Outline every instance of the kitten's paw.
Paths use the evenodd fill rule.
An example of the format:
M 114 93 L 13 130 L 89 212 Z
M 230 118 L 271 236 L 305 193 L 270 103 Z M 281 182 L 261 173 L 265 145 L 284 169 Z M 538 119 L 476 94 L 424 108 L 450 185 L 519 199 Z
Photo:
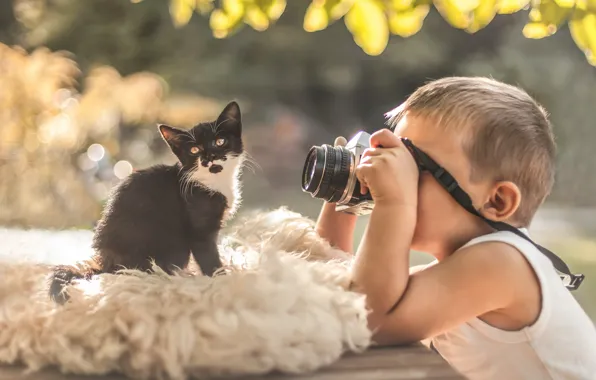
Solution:
M 64 288 L 74 279 L 84 277 L 73 268 L 59 266 L 55 268 L 54 272 L 50 275 L 49 295 L 51 300 L 58 304 L 62 305 L 69 300 L 69 296 Z

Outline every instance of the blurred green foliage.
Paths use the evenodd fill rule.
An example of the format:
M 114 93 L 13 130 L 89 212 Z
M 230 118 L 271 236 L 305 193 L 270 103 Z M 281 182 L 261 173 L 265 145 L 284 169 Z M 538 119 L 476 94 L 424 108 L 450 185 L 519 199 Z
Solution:
M 563 24 L 568 24 L 574 41 L 591 65 L 596 65 L 596 0 L 332 0 L 312 0 L 304 16 L 303 27 L 308 33 L 324 30 L 331 24 L 342 19 L 357 45 L 368 55 L 379 55 L 385 51 L 391 34 L 407 38 L 420 31 L 431 7 L 434 6 L 446 21 L 453 27 L 474 34 L 487 26 L 497 14 L 512 14 L 523 10 L 528 11 L 528 20 L 522 32 L 526 38 L 539 39 L 553 35 Z M 284 12 L 288 0 L 170 0 L 170 11 L 174 24 L 178 27 L 186 25 L 195 12 L 208 17 L 214 38 L 225 38 L 239 31 L 245 24 L 258 31 L 263 31 L 278 20 Z M 136 4 L 143 0 L 130 0 Z

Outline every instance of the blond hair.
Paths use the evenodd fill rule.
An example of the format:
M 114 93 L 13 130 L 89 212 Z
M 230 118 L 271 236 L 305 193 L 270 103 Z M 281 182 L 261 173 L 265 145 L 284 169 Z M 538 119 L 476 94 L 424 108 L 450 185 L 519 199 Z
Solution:
M 464 134 L 463 148 L 472 166 L 471 180 L 511 181 L 519 187 L 522 197 L 520 205 L 513 218 L 525 226 L 529 225 L 534 215 L 549 194 L 554 184 L 556 147 L 547 112 L 524 90 L 492 79 L 479 77 L 448 77 L 430 82 L 419 88 L 399 107 L 389 113 L 389 123 L 395 126 L 404 113 L 429 118 L 439 127 L 446 130 Z

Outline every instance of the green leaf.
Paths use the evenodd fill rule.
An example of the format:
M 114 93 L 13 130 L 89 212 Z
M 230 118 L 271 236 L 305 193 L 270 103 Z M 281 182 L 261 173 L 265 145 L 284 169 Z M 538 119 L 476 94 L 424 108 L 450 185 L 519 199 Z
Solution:
M 327 10 L 330 21 L 335 21 L 345 16 L 354 4 L 355 0 L 317 0 L 320 1 L 324 1 L 326 10 Z
M 486 0 L 452 0 L 452 5 L 462 13 L 469 13 L 471 12 L 481 4 L 481 3 Z
M 569 27 L 571 35 L 575 43 L 586 56 L 587 59 L 590 64 L 596 66 L 596 13 L 585 11 L 577 8 L 573 13 L 572 17 L 569 23 Z
M 313 1 L 309 6 L 306 11 L 303 23 L 303 27 L 305 31 L 310 32 L 314 32 L 318 31 L 323 30 L 329 25 L 329 18 L 328 13 L 321 1 Z
M 499 0 L 497 3 L 497 14 L 512 14 L 517 12 L 525 8 L 530 5 L 530 0 Z
M 524 27 L 522 33 L 527 38 L 538 39 L 547 37 L 555 33 L 562 24 L 565 23 L 574 9 L 561 7 L 558 0 L 542 0 L 529 12 L 529 22 Z
M 434 4 L 436 8 L 443 18 L 452 26 L 459 29 L 465 29 L 471 26 L 471 18 L 469 13 L 465 13 L 461 11 L 459 7 L 455 4 L 453 0 L 436 0 Z
M 215 38 L 225 38 L 230 36 L 234 32 L 240 29 L 244 20 L 245 8 L 245 4 L 243 0 L 222 0 L 222 8 L 213 10 L 211 13 L 209 21 L 211 29 Z
M 251 26 L 254 29 L 258 31 L 263 31 L 268 28 L 270 24 L 269 19 L 266 13 L 257 5 L 252 4 L 247 7 L 247 10 L 245 16 L 245 22 Z
M 497 4 L 497 0 L 482 0 L 478 6 L 472 11 L 472 20 L 470 24 L 466 30 L 469 33 L 474 33 L 482 29 L 488 25 L 494 18 L 497 12 L 498 8 Z
M 276 21 L 283 13 L 285 9 L 286 5 L 286 0 L 252 0 L 255 6 L 260 9 L 263 14 L 267 17 L 269 21 Z
M 373 56 L 380 55 L 385 49 L 388 43 L 389 37 L 389 29 L 387 19 L 384 10 L 379 2 L 374 0 L 357 0 L 353 5 L 344 18 L 345 25 L 351 33 L 356 44 L 367 54 Z
M 230 20 L 230 22 L 235 22 L 243 18 L 245 12 L 245 8 L 243 0 L 222 0 L 222 8 L 225 13 Z
M 403 37 L 409 37 L 419 32 L 423 25 L 423 23 L 430 10 L 430 5 L 426 4 L 422 4 L 410 9 L 403 11 L 389 11 L 389 27 L 391 33 Z
M 274 0 L 266 12 L 270 19 L 271 20 L 275 21 L 279 19 L 285 10 L 285 9 L 287 5 L 287 1 L 285 0 Z
M 220 9 L 216 9 L 211 13 L 209 21 L 212 32 L 215 38 L 225 38 L 229 35 L 229 31 L 232 24 L 231 20 L 224 11 Z
M 215 0 L 196 0 L 195 10 L 202 15 L 206 15 L 213 10 L 213 1 Z
M 322 30 L 326 28 L 332 23 L 344 16 L 349 11 L 355 0 L 313 0 L 307 9 L 303 23 L 303 28 L 308 32 L 314 32 Z
M 389 3 L 388 7 L 392 10 L 398 12 L 404 12 L 412 10 L 415 6 L 414 1 L 412 0 L 390 0 Z
M 169 10 L 175 26 L 179 28 L 187 24 L 192 16 L 195 8 L 196 4 L 195 0 L 170 0 Z
M 538 22 L 530 22 L 525 25 L 522 31 L 523 35 L 527 38 L 536 39 L 540 39 L 551 35 L 551 29 L 546 25 L 542 23 Z
M 575 5 L 575 0 L 554 0 L 554 1 L 559 7 L 564 8 L 573 8 Z
M 596 0 L 577 0 L 575 4 L 575 8 L 581 10 L 587 11 L 589 12 L 596 13 Z
M 573 11 L 572 7 L 567 7 L 561 6 L 560 2 L 555 0 L 541 0 L 540 5 L 538 8 L 541 14 L 542 18 L 542 22 L 545 23 L 551 27 L 555 27 L 555 31 L 563 24 L 567 22 L 571 15 Z

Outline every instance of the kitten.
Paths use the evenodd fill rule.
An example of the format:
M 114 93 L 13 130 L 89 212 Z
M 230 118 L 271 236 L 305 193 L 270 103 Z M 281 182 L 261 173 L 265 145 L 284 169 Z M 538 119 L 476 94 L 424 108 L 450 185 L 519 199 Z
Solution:
M 236 102 L 232 102 L 225 107 L 215 122 L 199 124 L 186 132 L 166 125 L 158 125 L 159 132 L 179 161 L 172 166 L 158 165 L 132 173 L 113 189 L 94 234 L 93 247 L 96 253 L 93 258 L 75 267 L 69 266 L 56 266 L 51 276 L 50 297 L 59 303 L 64 303 L 69 297 L 61 291 L 64 285 L 74 279 L 90 278 L 94 274 L 114 272 L 124 268 L 146 270 L 150 269 L 150 259 L 170 274 L 177 268 L 186 268 L 191 253 L 204 274 L 210 276 L 222 266 L 217 247 L 218 234 L 224 222 L 235 212 L 240 200 L 239 174 L 244 154 L 240 108 Z

